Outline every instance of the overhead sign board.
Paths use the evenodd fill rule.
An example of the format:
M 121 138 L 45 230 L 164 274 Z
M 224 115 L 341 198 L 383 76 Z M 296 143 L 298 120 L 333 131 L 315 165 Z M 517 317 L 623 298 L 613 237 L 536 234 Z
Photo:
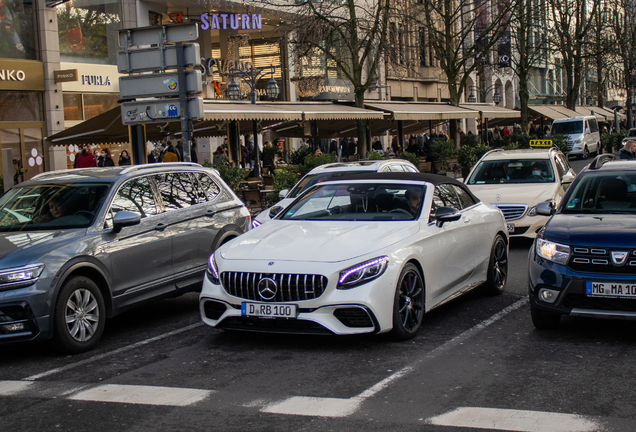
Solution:
M 153 71 L 157 71 L 177 68 L 177 50 L 175 45 L 164 46 L 164 49 L 150 48 L 125 51 L 119 51 L 117 54 L 117 64 L 119 73 L 127 73 Z M 185 67 L 192 67 L 200 64 L 200 49 L 199 44 L 195 43 L 184 44 Z
M 127 102 L 121 103 L 122 121 L 123 125 L 133 125 L 157 123 L 163 123 L 171 121 L 180 121 L 182 114 L 178 98 L 168 100 L 154 100 Z M 196 97 L 188 100 L 189 119 L 194 120 L 199 120 L 203 119 L 203 97 Z
M 170 43 L 194 41 L 198 39 L 198 27 L 196 22 L 193 23 L 134 28 L 136 29 L 125 29 L 119 30 L 119 42 L 120 46 L 125 47 L 139 46 L 155 44 L 166 44 Z
M 54 70 L 54 82 L 56 83 L 67 82 L 71 82 L 78 81 L 78 69 L 69 69 L 65 70 Z
M 179 81 L 177 72 L 164 72 L 120 77 L 119 81 L 120 91 L 120 95 L 122 99 L 128 99 L 150 97 L 179 96 Z M 202 92 L 201 70 L 191 70 L 186 72 L 186 90 L 187 94 L 197 94 Z

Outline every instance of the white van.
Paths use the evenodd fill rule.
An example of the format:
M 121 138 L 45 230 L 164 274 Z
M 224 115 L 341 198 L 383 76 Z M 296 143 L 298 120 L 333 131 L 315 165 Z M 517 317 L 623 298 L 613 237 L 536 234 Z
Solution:
M 600 135 L 597 121 L 595 117 L 591 116 L 583 116 L 556 120 L 552 123 L 551 135 L 561 134 L 570 139 L 572 144 L 572 148 L 568 155 L 577 156 L 586 159 L 590 153 L 594 153 L 598 154 L 600 147 Z

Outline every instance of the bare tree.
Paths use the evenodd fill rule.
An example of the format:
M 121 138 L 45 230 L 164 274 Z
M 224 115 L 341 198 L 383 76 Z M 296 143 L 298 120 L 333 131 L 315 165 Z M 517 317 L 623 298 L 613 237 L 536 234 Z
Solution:
M 389 18 L 394 0 L 295 0 L 291 1 L 269 0 L 249 0 L 252 4 L 276 8 L 290 14 L 284 29 L 296 60 L 300 63 L 318 55 L 324 63 L 333 65 L 342 76 L 352 84 L 356 107 L 364 108 L 364 94 L 376 79 L 387 41 Z M 366 120 L 357 120 L 358 154 L 362 157 L 366 156 Z
M 634 8 L 634 3 L 630 0 L 610 0 L 610 10 L 613 11 L 608 20 L 608 24 L 611 29 L 612 47 L 613 47 L 612 54 L 616 57 L 622 68 L 623 83 L 626 89 L 626 103 L 628 111 L 628 128 L 632 128 L 632 114 L 633 106 L 632 99 L 633 95 L 634 77 L 633 72 L 636 68 L 636 54 L 633 52 L 636 47 L 636 29 L 635 22 L 636 16 Z
M 518 78 L 518 91 L 520 98 L 521 126 L 523 131 L 528 131 L 528 107 L 530 95 L 529 84 L 533 68 L 538 66 L 542 62 L 547 62 L 547 47 L 545 35 L 547 17 L 540 3 L 532 0 L 517 0 L 511 12 L 511 36 L 514 55 L 511 56 L 510 65 L 513 71 Z
M 561 55 L 564 69 L 566 73 L 566 107 L 575 111 L 576 100 L 579 96 L 580 86 L 582 81 L 583 61 L 587 54 L 586 47 L 586 36 L 591 29 L 594 21 L 590 17 L 591 12 L 597 8 L 599 0 L 548 0 L 554 26 L 549 40 L 553 49 Z
M 450 104 L 458 106 L 470 74 L 476 70 L 494 65 L 492 49 L 499 43 L 499 39 L 508 31 L 510 10 L 514 5 L 516 0 L 493 3 L 488 0 L 422 0 L 423 12 L 421 18 L 429 36 L 429 42 L 434 49 L 441 68 L 447 77 Z M 459 147 L 458 120 L 450 120 L 450 135 Z

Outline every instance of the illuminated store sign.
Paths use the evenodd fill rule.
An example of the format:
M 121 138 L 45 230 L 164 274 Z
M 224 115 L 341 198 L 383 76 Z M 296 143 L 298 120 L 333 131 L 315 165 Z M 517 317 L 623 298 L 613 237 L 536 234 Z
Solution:
M 201 14 L 201 29 L 206 30 L 210 29 L 215 30 L 224 30 L 231 29 L 236 30 L 241 29 L 245 30 L 262 28 L 262 19 L 261 14 Z
M 82 75 L 82 84 L 85 85 L 93 85 L 108 86 L 112 85 L 111 80 L 109 76 L 89 75 Z
M 20 70 L 0 70 L 0 80 L 3 81 L 24 81 L 26 77 L 26 75 L 24 71 Z

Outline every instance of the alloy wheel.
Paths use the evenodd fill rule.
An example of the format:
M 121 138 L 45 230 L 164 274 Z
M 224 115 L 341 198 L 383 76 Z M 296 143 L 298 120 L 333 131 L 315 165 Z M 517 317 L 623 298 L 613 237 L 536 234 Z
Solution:
M 74 291 L 70 296 L 66 304 L 65 313 L 65 320 L 67 329 L 70 336 L 78 342 L 85 342 L 91 339 L 97 330 L 100 320 L 100 314 L 97 299 L 88 289 L 81 288 Z
M 410 332 L 416 331 L 422 320 L 424 311 L 423 298 L 423 282 L 417 272 L 413 270 L 410 270 L 404 274 L 399 286 L 399 317 L 404 329 Z
M 497 290 L 503 290 L 507 279 L 508 268 L 507 249 L 505 243 L 502 241 L 498 241 L 495 247 L 494 254 L 494 260 L 492 268 L 492 279 Z

